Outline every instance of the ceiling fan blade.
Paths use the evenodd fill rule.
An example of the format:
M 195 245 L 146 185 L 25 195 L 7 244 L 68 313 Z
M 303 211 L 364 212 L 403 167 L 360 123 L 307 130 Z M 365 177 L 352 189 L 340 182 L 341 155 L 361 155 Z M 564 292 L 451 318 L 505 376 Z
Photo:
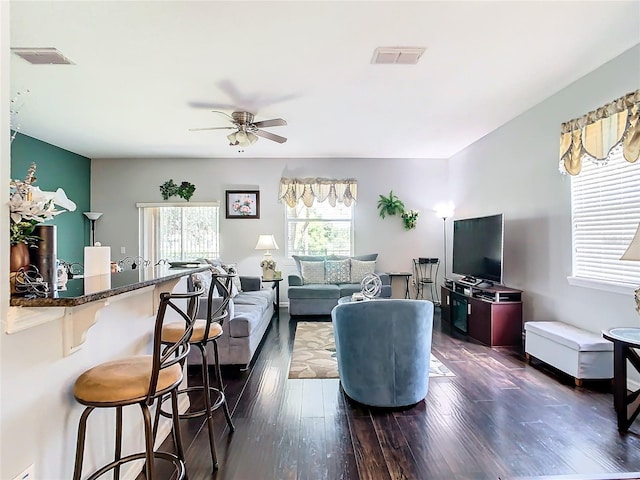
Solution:
M 284 119 L 279 118 L 275 119 L 267 120 L 255 122 L 252 124 L 254 125 L 258 128 L 267 127 L 278 126 L 282 126 L 287 125 L 287 123 Z
M 189 131 L 203 131 L 208 130 L 227 129 L 237 129 L 237 127 L 233 126 L 229 126 L 227 127 L 217 127 L 197 128 L 190 128 Z
M 266 131 L 261 130 L 257 130 L 253 133 L 258 136 L 274 141 L 280 143 L 285 143 L 287 140 L 287 138 L 277 135 L 271 133 Z

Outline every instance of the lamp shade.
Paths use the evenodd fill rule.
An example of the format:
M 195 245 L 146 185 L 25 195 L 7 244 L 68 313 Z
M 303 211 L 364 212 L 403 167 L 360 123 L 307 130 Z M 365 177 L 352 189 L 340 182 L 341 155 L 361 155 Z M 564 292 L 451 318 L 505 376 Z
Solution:
M 255 250 L 277 250 L 278 246 L 273 235 L 271 234 L 261 234 L 256 245 Z
M 633 260 L 637 261 L 640 260 L 640 225 L 639 225 L 630 244 L 629 245 L 620 260 Z
M 93 220 L 94 221 L 99 219 L 103 214 L 104 213 L 98 212 L 83 212 L 83 213 L 89 220 Z
M 452 217 L 454 212 L 454 204 L 451 202 L 444 202 L 437 204 L 434 208 L 435 213 L 438 218 L 442 218 L 444 219 Z

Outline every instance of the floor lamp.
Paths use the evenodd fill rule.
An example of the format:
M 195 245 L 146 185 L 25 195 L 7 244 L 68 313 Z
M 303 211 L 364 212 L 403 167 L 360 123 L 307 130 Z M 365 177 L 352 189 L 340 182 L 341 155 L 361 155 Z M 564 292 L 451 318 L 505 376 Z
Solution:
M 436 205 L 435 210 L 437 218 L 442 218 L 443 222 L 443 235 L 444 257 L 443 261 L 444 267 L 444 277 L 446 280 L 447 266 L 447 247 L 446 224 L 446 219 L 452 217 L 454 212 L 454 206 L 452 202 L 446 202 Z
M 91 224 L 91 241 L 90 245 L 93 246 L 95 245 L 95 222 L 101 217 L 103 213 L 99 212 L 83 212 L 84 215 L 90 220 Z

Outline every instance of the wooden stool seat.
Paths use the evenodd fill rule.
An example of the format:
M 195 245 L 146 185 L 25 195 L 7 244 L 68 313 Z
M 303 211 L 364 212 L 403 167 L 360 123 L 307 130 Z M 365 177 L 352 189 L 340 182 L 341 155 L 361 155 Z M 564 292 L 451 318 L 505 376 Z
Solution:
M 162 342 L 174 342 L 184 334 L 184 324 L 174 322 L 166 325 L 162 331 Z M 208 320 L 201 319 L 195 322 L 192 336 L 189 342 L 192 344 L 203 341 L 206 330 Z M 212 340 L 221 336 L 223 332 L 222 326 L 217 323 L 212 323 L 210 326 L 207 339 Z
M 78 402 L 84 405 L 102 406 L 114 403 L 123 405 L 136 403 L 144 400 L 148 393 L 152 371 L 153 357 L 149 355 L 126 358 L 101 364 L 86 371 L 76 380 L 73 390 L 74 396 Z M 158 393 L 165 393 L 181 383 L 183 376 L 182 369 L 179 363 L 160 371 L 157 386 Z

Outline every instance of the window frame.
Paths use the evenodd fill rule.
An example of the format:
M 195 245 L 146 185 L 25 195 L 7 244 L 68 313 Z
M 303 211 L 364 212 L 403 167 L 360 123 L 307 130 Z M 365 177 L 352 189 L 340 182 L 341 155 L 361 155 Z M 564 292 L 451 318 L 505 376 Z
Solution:
M 290 221 L 295 222 L 302 222 L 303 220 L 289 220 L 288 213 L 289 206 L 283 202 L 284 209 L 283 212 L 284 221 L 285 257 L 290 260 L 293 260 L 292 255 L 307 255 L 305 254 L 292 253 L 289 249 L 289 227 Z M 355 232 L 356 202 L 354 201 L 348 207 L 352 213 L 349 220 L 349 232 L 350 236 L 349 247 L 350 252 L 347 256 L 351 256 L 355 255 Z M 339 219 L 323 219 L 319 220 L 311 220 L 315 222 L 330 222 L 332 221 L 347 222 L 347 220 Z M 324 202 L 319 202 L 315 198 L 313 204 L 329 202 L 327 198 Z M 344 206 L 344 202 L 337 202 L 336 205 L 340 204 Z M 303 203 L 301 198 L 298 203 Z M 307 221 L 310 219 L 305 219 L 303 221 Z
M 163 202 L 141 203 L 135 203 L 138 210 L 138 243 L 139 253 L 142 257 L 153 261 L 149 255 L 148 233 L 148 228 L 145 222 L 145 215 L 146 209 L 153 208 L 183 208 L 206 207 L 217 208 L 217 212 L 215 228 L 217 233 L 216 237 L 216 256 L 219 256 L 220 252 L 220 202 L 216 201 L 210 202 Z M 160 260 L 156 258 L 156 262 Z
M 622 215 L 622 220 L 611 221 L 612 213 L 620 214 L 616 206 L 624 202 L 625 196 L 623 186 L 630 187 L 630 196 L 640 196 L 640 166 L 627 162 L 622 156 L 622 150 L 614 153 L 608 161 L 597 164 L 583 157 L 583 169 L 580 174 L 571 177 L 570 194 L 571 230 L 571 275 L 566 278 L 570 285 L 623 294 L 631 294 L 640 282 L 640 262 L 617 260 L 601 261 L 604 268 L 609 264 L 610 272 L 616 272 L 614 278 L 599 278 L 596 274 L 590 275 L 579 268 L 579 263 L 589 261 L 593 257 L 611 255 L 620 258 L 631 241 L 640 221 L 640 206 L 632 205 L 630 213 Z M 615 225 L 615 231 L 625 231 L 617 235 L 617 239 L 599 244 L 595 253 L 580 255 L 578 246 L 591 238 L 580 234 L 578 226 L 588 214 L 588 220 L 609 224 L 608 231 Z M 586 214 L 580 211 L 584 204 L 576 205 L 577 189 L 581 189 L 582 193 L 596 198 L 587 201 L 597 204 L 604 197 L 609 197 L 607 201 L 613 201 L 613 205 L 607 206 L 605 212 Z M 633 180 L 623 182 L 615 182 L 615 175 L 624 176 L 623 168 L 633 173 Z M 612 169 L 611 162 L 615 162 L 616 171 L 610 171 L 603 175 L 593 175 L 594 169 Z M 618 275 L 614 265 L 620 261 L 621 270 L 631 277 L 628 281 L 624 280 L 625 274 Z M 591 188 L 586 188 L 583 182 L 592 182 Z M 610 198 L 614 192 L 619 198 Z

